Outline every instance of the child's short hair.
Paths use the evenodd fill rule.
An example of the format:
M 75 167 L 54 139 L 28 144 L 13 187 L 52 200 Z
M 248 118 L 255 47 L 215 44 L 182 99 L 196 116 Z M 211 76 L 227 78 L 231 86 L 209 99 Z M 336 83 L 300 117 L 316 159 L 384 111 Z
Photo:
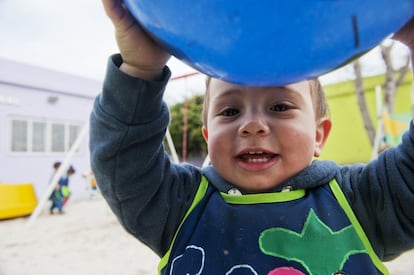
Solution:
M 329 109 L 324 91 L 320 82 L 318 78 L 313 79 L 309 80 L 310 90 L 315 112 L 315 119 L 318 120 L 325 117 L 329 116 Z M 207 126 L 207 120 L 210 97 L 209 94 L 210 83 L 212 78 L 211 77 L 207 77 L 205 82 L 206 88 L 203 105 L 202 114 L 202 122 L 205 127 Z
M 76 171 L 72 165 L 68 168 L 67 173 L 70 174 L 68 173 L 72 174 L 75 174 Z
M 327 99 L 322 86 L 318 78 L 314 78 L 314 79 L 309 80 L 310 88 L 311 95 L 314 107 L 315 113 L 315 119 L 318 120 L 325 117 L 329 117 L 330 115 Z
M 57 161 L 59 162 L 55 162 L 53 165 L 53 168 L 56 170 L 60 167 L 61 163 L 62 162 Z

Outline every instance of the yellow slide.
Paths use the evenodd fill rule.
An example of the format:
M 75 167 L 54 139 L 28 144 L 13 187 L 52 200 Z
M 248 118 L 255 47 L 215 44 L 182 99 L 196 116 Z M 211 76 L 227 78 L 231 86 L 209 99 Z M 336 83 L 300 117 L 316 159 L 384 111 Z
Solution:
M 29 183 L 13 184 L 4 183 L 0 183 L 0 220 L 30 215 L 34 210 L 37 204 L 37 200 L 33 184 Z

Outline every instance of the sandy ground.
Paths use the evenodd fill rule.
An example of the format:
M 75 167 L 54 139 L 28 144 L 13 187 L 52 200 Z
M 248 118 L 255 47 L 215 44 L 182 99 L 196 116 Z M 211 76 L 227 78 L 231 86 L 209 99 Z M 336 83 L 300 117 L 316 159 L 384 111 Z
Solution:
M 124 231 L 102 198 L 75 202 L 69 201 L 65 209 L 65 214 L 61 215 L 56 214 L 50 215 L 46 209 L 30 227 L 26 226 L 28 218 L 0 221 L 0 275 L 96 275 L 100 274 L 138 275 L 157 274 L 158 257 L 137 240 Z
M 0 275 L 96 275 L 114 274 L 125 275 L 142 275 L 157 274 L 158 257 L 138 241 L 126 233 L 118 223 L 106 204 L 102 199 L 96 199 L 74 202 L 68 202 L 65 215 L 49 215 L 46 210 L 38 218 L 32 226 L 28 227 L 27 222 L 28 218 L 22 218 L 0 221 Z M 390 270 L 390 274 L 401 275 L 409 275 L 414 274 L 414 252 L 409 252 L 392 262 L 387 264 Z

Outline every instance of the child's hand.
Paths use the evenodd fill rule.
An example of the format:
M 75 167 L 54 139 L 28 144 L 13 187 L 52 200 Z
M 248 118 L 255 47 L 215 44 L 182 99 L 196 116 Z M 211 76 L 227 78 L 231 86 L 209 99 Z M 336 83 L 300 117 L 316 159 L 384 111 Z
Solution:
M 120 68 L 124 72 L 130 75 L 142 78 L 148 80 L 154 80 L 160 77 L 165 66 L 171 55 L 163 49 L 148 36 L 130 14 L 121 0 L 102 0 L 103 5 L 107 15 L 111 20 L 115 28 L 116 39 L 121 55 L 123 59 L 123 63 Z
M 403 43 L 409 47 L 413 55 L 414 53 L 414 17 L 412 17 L 404 26 L 393 35 L 392 39 L 397 40 Z

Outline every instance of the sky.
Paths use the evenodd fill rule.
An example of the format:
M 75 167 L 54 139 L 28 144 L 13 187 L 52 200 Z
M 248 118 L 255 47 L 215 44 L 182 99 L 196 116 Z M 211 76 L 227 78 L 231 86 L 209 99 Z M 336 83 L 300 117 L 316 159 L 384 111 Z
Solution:
M 0 0 L 0 58 L 3 58 L 55 70 L 100 81 L 104 78 L 108 56 L 118 52 L 114 36 L 114 31 L 111 21 L 107 18 L 100 0 Z M 169 63 L 175 76 L 194 72 L 193 69 L 177 60 L 172 58 Z M 175 97 L 172 93 L 169 97 Z M 0 68 L 2 70 L 8 68 Z
M 102 81 L 105 71 L 107 59 L 110 55 L 117 52 L 113 27 L 106 15 L 99 0 L 0 0 L 0 57 L 16 61 Z M 166 100 L 172 102 L 177 101 L 203 91 L 204 77 L 199 75 L 189 78 L 173 81 L 167 89 Z M 375 50 L 367 55 L 363 68 L 371 74 L 381 71 L 382 62 Z M 352 78 L 352 69 L 345 68 L 322 77 L 322 83 L 330 83 Z M 173 57 L 168 64 L 172 70 L 173 77 L 193 72 L 193 69 L 177 60 Z

